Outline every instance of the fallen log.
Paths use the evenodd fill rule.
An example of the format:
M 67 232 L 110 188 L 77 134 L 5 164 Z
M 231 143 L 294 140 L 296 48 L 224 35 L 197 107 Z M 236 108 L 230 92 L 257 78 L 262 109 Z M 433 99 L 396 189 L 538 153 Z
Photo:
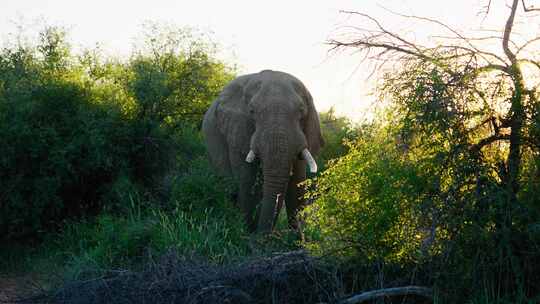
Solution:
M 381 289 L 364 292 L 347 298 L 342 300 L 337 303 L 342 304 L 354 304 L 361 303 L 367 301 L 372 300 L 379 297 L 387 297 L 407 295 L 416 295 L 428 298 L 433 299 L 433 292 L 431 288 L 419 286 L 406 286 L 404 287 L 398 287 Z

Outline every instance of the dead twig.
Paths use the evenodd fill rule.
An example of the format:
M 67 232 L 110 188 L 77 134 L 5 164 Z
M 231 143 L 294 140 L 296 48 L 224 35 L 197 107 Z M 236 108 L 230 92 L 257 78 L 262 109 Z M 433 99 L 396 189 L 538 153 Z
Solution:
M 526 0 L 522 0 L 523 8 L 525 12 L 538 11 L 540 11 L 540 8 L 535 8 L 537 7 L 531 6 L 527 7 L 525 1 Z
M 365 302 L 377 298 L 382 297 L 386 297 L 408 295 L 416 295 L 428 298 L 433 299 L 433 291 L 431 288 L 419 286 L 406 286 L 404 287 L 398 287 L 381 289 L 364 292 L 342 300 L 337 303 L 342 304 L 355 304 Z

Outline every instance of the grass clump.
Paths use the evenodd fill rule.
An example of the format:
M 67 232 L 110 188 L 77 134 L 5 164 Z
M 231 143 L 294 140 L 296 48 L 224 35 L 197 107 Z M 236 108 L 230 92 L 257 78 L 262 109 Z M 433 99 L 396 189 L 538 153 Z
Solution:
M 155 208 L 146 210 L 136 210 L 124 216 L 105 214 L 98 216 L 95 220 L 69 223 L 56 237 L 51 246 L 52 252 L 56 252 L 59 259 L 67 262 L 63 270 L 66 278 L 76 279 L 99 276 L 108 270 L 117 269 L 131 269 L 136 268 L 150 258 L 160 256 L 168 250 L 173 249 L 181 255 L 202 258 L 213 263 L 222 263 L 234 257 L 242 256 L 247 254 L 246 234 L 240 221 L 233 221 L 223 216 L 211 209 L 206 209 L 203 215 L 196 218 L 185 212 L 179 211 L 172 213 Z

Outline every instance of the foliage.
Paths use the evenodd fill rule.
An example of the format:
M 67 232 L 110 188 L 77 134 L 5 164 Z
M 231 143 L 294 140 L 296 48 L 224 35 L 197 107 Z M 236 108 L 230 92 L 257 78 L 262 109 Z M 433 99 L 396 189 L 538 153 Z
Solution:
M 64 219 L 97 214 L 104 208 L 114 212 L 126 210 L 125 197 L 144 197 L 150 199 L 157 195 L 165 195 L 167 178 L 188 167 L 190 161 L 203 153 L 204 149 L 196 129 L 202 118 L 202 112 L 233 74 L 232 70 L 214 57 L 214 50 L 198 37 L 193 37 L 184 45 L 182 33 L 187 34 L 188 30 L 169 31 L 165 36 L 158 33 L 159 27 L 153 26 L 152 39 L 146 41 L 151 52 L 140 50 L 126 63 L 103 57 L 98 49 L 84 51 L 80 54 L 73 54 L 65 31 L 60 28 L 48 27 L 39 35 L 40 39 L 36 45 L 18 45 L 0 50 L 0 189 L 0 234 L 5 238 L 34 236 L 45 230 L 58 227 Z M 156 48 L 161 45 L 172 46 L 168 48 Z
M 136 175 L 148 185 L 155 185 L 157 181 L 149 179 L 145 172 L 152 172 L 160 178 L 172 167 L 179 169 L 197 155 L 201 155 L 203 151 L 201 147 L 202 140 L 195 130 L 199 128 L 204 113 L 225 84 L 233 78 L 234 71 L 222 62 L 214 58 L 216 50 L 212 44 L 192 34 L 194 30 L 171 27 L 154 23 L 147 23 L 144 28 L 142 44 L 127 64 L 123 66 L 125 72 L 119 80 L 124 86 L 126 93 L 134 102 L 127 113 L 136 122 L 142 141 L 139 146 L 141 153 L 133 162 L 141 167 Z
M 489 301 L 493 299 L 516 302 L 537 302 L 538 287 L 535 283 L 538 271 L 534 261 L 540 257 L 536 227 L 539 221 L 538 200 L 532 193 L 537 190 L 538 154 L 537 122 L 540 88 L 537 78 L 539 71 L 537 52 L 532 45 L 537 38 L 512 34 L 522 7 L 525 14 L 536 9 L 527 8 L 526 1 L 512 0 L 501 35 L 468 37 L 439 20 L 416 16 L 394 15 L 424 24 L 439 26 L 452 35 L 428 40 L 427 44 L 415 43 L 412 34 L 391 30 L 376 18 L 360 12 L 350 12 L 365 21 L 365 26 L 354 28 L 361 33 L 344 36 L 330 42 L 336 49 L 352 48 L 377 61 L 378 68 L 392 61 L 393 68 L 386 71 L 380 90 L 381 99 L 389 102 L 387 111 L 393 115 L 391 139 L 403 148 L 401 154 L 428 182 L 415 196 L 422 199 L 402 210 L 400 214 L 412 214 L 418 225 L 412 231 L 425 241 L 417 255 L 418 259 L 411 271 L 418 275 L 418 268 L 426 267 L 425 281 L 441 288 L 445 299 L 454 302 L 462 302 L 472 295 Z M 400 187 L 392 192 L 399 193 L 417 183 L 401 176 L 391 169 L 381 174 L 391 186 L 392 176 L 398 177 Z M 324 181 L 332 189 L 356 189 L 353 177 Z M 326 209 L 332 200 L 354 201 L 332 193 L 330 199 L 323 193 L 315 193 L 323 199 L 314 197 L 317 208 Z M 393 153 L 384 144 L 373 148 L 380 151 L 380 158 Z M 374 197 L 363 197 L 361 202 L 368 206 Z M 346 185 L 332 188 L 332 182 L 341 181 Z M 503 48 L 496 50 L 490 42 L 496 41 Z M 378 258 L 389 261 L 384 250 Z M 338 161 L 334 170 L 344 169 Z M 370 177 L 365 183 L 369 185 L 376 177 Z M 350 155 L 363 160 L 353 150 Z M 379 216 L 365 220 L 377 222 Z M 346 237 L 344 241 L 354 239 L 350 234 Z M 362 151 L 370 151 L 364 146 L 360 145 Z M 351 218 L 363 218 L 358 213 Z M 327 170 L 329 176 L 333 171 L 332 167 Z M 490 14 L 490 0 L 486 14 Z M 423 238 L 424 231 L 428 231 L 427 238 Z M 394 218 L 393 223 L 397 225 L 399 221 Z
M 540 253 L 538 249 L 538 235 L 531 229 L 539 220 L 536 204 L 525 194 L 535 190 L 534 172 L 538 172 L 535 164 L 538 158 L 537 147 L 526 139 L 535 125 L 525 119 L 519 128 L 524 140 L 520 144 L 522 150 L 519 163 L 512 165 L 512 144 L 503 141 L 514 131 L 507 129 L 513 125 L 504 113 L 511 105 L 515 90 L 506 78 L 498 76 L 470 78 L 459 74 L 464 68 L 459 60 L 446 69 L 419 60 L 410 62 L 394 77 L 387 78 L 385 90 L 395 103 L 397 110 L 401 115 L 403 141 L 416 153 L 428 153 L 420 157 L 426 159 L 431 158 L 432 173 L 437 179 L 437 185 L 431 197 L 432 204 L 427 215 L 437 233 L 436 239 L 443 242 L 441 255 L 434 255 L 439 267 L 453 266 L 456 270 L 454 274 L 442 272 L 438 275 L 447 283 L 458 278 L 468 280 L 470 285 L 479 284 L 478 288 L 493 288 L 489 284 L 499 284 L 501 289 L 518 297 L 525 297 L 535 293 L 536 286 L 528 284 L 535 276 L 531 263 Z M 515 179 L 511 177 L 512 166 L 521 173 Z M 536 99 L 531 98 L 526 102 L 533 105 Z M 478 277 L 482 277 L 482 282 L 476 282 Z M 490 101 L 484 96 L 492 96 Z
M 76 279 L 87 277 L 95 277 L 111 269 L 123 269 L 135 267 L 144 263 L 153 257 L 158 257 L 171 249 L 183 256 L 203 259 L 216 263 L 222 263 L 246 254 L 247 250 L 243 228 L 239 221 L 235 220 L 234 215 L 224 216 L 218 211 L 209 209 L 203 210 L 196 219 L 189 213 L 181 211 L 173 212 L 165 212 L 157 208 L 142 210 L 135 202 L 130 213 L 124 216 L 113 215 L 104 213 L 92 221 L 75 222 L 65 225 L 61 232 L 52 238 L 52 245 L 47 249 L 56 254 L 65 263 L 63 269 L 65 278 Z
M 347 142 L 353 140 L 357 135 L 358 130 L 349 119 L 344 116 L 337 116 L 334 109 L 330 108 L 327 112 L 321 112 L 320 115 L 321 128 L 325 144 L 317 156 L 317 160 L 321 165 L 321 171 L 324 171 L 329 160 L 343 156 L 348 152 Z
M 540 256 L 536 226 L 539 220 L 536 196 L 529 195 L 537 189 L 538 155 L 530 143 L 523 143 L 528 149 L 523 152 L 523 167 L 518 195 L 514 197 L 509 193 L 505 165 L 508 146 L 485 140 L 493 130 L 479 123 L 494 114 L 481 107 L 482 101 L 478 99 L 478 86 L 493 90 L 490 78 L 483 83 L 454 82 L 456 75 L 423 61 L 409 61 L 399 70 L 387 75 L 382 90 L 383 97 L 391 101 L 385 112 L 377 118 L 369 132 L 365 132 L 350 144 L 350 150 L 346 155 L 329 164 L 329 168 L 319 177 L 311 182 L 318 186 L 307 195 L 315 202 L 306 210 L 313 238 L 311 247 L 326 253 L 337 250 L 365 263 L 415 265 L 411 272 L 423 268 L 430 269 L 423 279 L 446 290 L 445 297 L 464 300 L 476 290 L 484 290 L 486 299 L 498 298 L 501 294 L 525 300 L 537 292 L 537 287 L 527 282 L 535 281 L 534 260 Z M 534 125 L 524 124 L 524 135 Z
M 232 198 L 233 184 L 217 176 L 209 164 L 207 158 L 203 155 L 193 161 L 189 169 L 176 177 L 172 184 L 170 203 L 175 209 L 190 213 L 196 216 L 206 209 L 213 208 L 219 208 L 221 212 L 228 213 L 227 210 L 232 208 L 230 199 Z
M 197 125 L 201 123 L 203 115 L 210 103 L 218 94 L 226 82 L 232 80 L 233 74 L 231 70 L 221 62 L 212 58 L 214 50 L 209 46 L 198 41 L 188 41 L 184 47 L 182 37 L 186 35 L 184 31 L 160 33 L 154 24 L 151 28 L 150 38 L 145 49 L 138 51 L 130 61 L 128 67 L 129 73 L 125 83 L 129 92 L 137 101 L 138 106 L 134 114 L 138 119 L 163 124 L 173 128 L 181 127 L 188 121 Z M 164 40 L 156 39 L 161 35 L 167 35 Z
M 326 252 L 338 249 L 341 253 L 363 257 L 367 263 L 381 260 L 407 262 L 415 258 L 424 237 L 418 230 L 421 223 L 417 217 L 424 200 L 431 181 L 429 175 L 422 171 L 419 163 L 403 154 L 391 136 L 391 130 L 387 127 L 379 126 L 378 130 L 370 134 L 366 134 L 349 144 L 349 153 L 330 162 L 327 170 L 314 180 L 307 182 L 317 184 L 307 195 L 316 201 L 306 209 L 308 229 L 317 231 L 317 240 L 311 244 L 312 248 Z M 316 234 L 311 230 L 310 235 Z
M 69 58 L 58 58 L 62 52 L 54 50 L 55 46 L 64 49 L 69 48 L 56 40 L 58 36 L 47 34 L 54 40 L 38 47 L 43 53 L 36 53 L 31 49 L 4 50 L 0 57 L 0 74 L 3 90 L 0 94 L 0 137 L 0 183 L 2 189 L 0 227 L 3 236 L 22 235 L 38 231 L 49 226 L 50 222 L 66 217 L 95 212 L 101 195 L 107 191 L 107 184 L 114 180 L 119 169 L 125 166 L 125 159 L 129 154 L 127 147 L 131 146 L 130 133 L 119 109 L 113 103 L 94 103 L 92 89 L 84 86 L 81 78 L 73 74 L 68 65 Z
M 125 176 L 119 178 L 113 186 L 115 199 L 122 205 L 122 212 L 103 210 L 95 217 L 64 221 L 59 231 L 46 233 L 42 242 L 34 243 L 30 249 L 29 243 L 22 247 L 13 247 L 18 243 L 9 243 L 2 245 L 2 262 L 0 268 L 6 271 L 24 271 L 51 276 L 53 272 L 57 273 L 59 278 L 67 280 L 94 278 L 113 273 L 118 269 L 136 269 L 169 252 L 173 252 L 184 258 L 220 264 L 239 259 L 249 254 L 248 239 L 240 212 L 232 206 L 230 190 L 225 182 L 213 174 L 206 159 L 200 156 L 188 163 L 185 172 L 173 177 L 170 187 L 170 197 L 162 203 L 150 201 L 143 193 L 144 189 L 135 185 Z M 50 288 L 61 282 L 49 281 L 46 285 Z

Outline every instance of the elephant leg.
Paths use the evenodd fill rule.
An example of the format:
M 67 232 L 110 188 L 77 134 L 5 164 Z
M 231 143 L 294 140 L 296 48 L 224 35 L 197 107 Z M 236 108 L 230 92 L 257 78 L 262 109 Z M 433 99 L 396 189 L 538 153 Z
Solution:
M 229 151 L 229 154 L 232 172 L 234 178 L 238 184 L 237 204 L 243 214 L 249 232 L 254 232 L 256 229 L 256 207 L 259 200 L 255 185 L 257 169 L 257 164 L 253 163 L 248 163 L 244 161 L 245 157 L 237 152 Z
M 305 203 L 304 195 L 304 191 L 303 187 L 297 185 L 302 182 L 306 179 L 306 160 L 297 160 L 294 165 L 293 170 L 293 175 L 292 175 L 288 185 L 287 194 L 285 200 L 289 228 L 293 230 L 298 231 L 301 235 L 301 221 L 298 214 L 300 210 L 304 207 Z

